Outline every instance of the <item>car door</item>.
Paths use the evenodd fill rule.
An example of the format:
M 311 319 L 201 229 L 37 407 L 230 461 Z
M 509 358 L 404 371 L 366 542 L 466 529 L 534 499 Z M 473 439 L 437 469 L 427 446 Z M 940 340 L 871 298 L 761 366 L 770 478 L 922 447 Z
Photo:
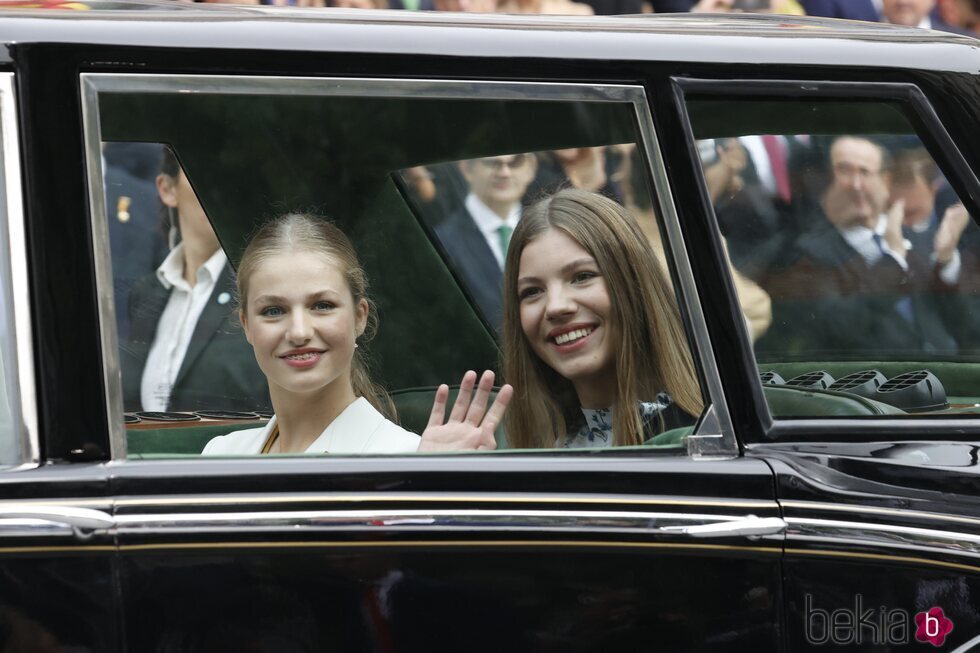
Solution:
M 300 77 L 289 74 L 296 56 L 266 60 L 262 53 L 242 54 L 266 74 L 175 73 L 139 48 L 113 54 L 144 72 L 103 72 L 93 64 L 79 77 L 96 267 L 113 462 L 107 464 L 119 555 L 124 645 L 128 650 L 285 650 L 431 648 L 583 650 L 626 648 L 642 643 L 670 649 L 777 650 L 780 645 L 782 523 L 767 462 L 740 455 L 704 321 L 645 89 L 635 84 L 499 81 L 506 61 L 464 67 L 471 79 L 391 76 L 383 57 L 369 70 L 319 55 L 320 75 Z M 272 213 L 314 207 L 346 230 L 364 259 L 383 323 L 370 347 L 379 375 L 395 399 L 403 426 L 422 431 L 436 384 L 457 379 L 467 368 L 495 368 L 498 354 L 494 318 L 451 255 L 437 225 L 449 212 L 426 205 L 413 179 L 435 177 L 447 193 L 465 161 L 530 152 L 541 160 L 564 148 L 590 148 L 638 162 L 636 192 L 648 194 L 662 217 L 649 225 L 662 238 L 707 407 L 694 428 L 642 446 L 599 450 L 527 449 L 451 455 L 201 457 L 199 451 L 210 438 L 261 418 L 268 406 L 214 413 L 191 403 L 147 411 L 126 403 L 123 387 L 134 382 L 117 360 L 153 343 L 132 341 L 142 314 L 130 311 L 127 338 L 120 337 L 119 274 L 127 267 L 105 218 L 137 222 L 135 192 L 110 200 L 102 154 L 122 142 L 165 146 L 173 153 L 233 264 L 251 231 Z M 229 294 L 212 296 L 224 312 L 217 327 L 224 338 L 237 321 Z M 219 382 L 194 398 L 217 405 L 230 397 Z M 104 58 L 94 49 L 73 55 L 96 63 Z M 471 78 L 473 70 L 492 70 L 497 81 Z M 192 53 L 173 51 L 172 56 L 200 67 Z M 131 308 L 139 286 L 123 287 Z
M 977 593 L 976 376 L 975 275 L 977 195 L 975 135 L 971 125 L 977 77 L 951 72 L 931 78 L 909 72 L 888 80 L 775 79 L 768 81 L 677 79 L 690 124 L 689 145 L 700 144 L 703 172 L 740 156 L 742 187 L 705 188 L 716 223 L 727 237 L 733 261 L 772 295 L 773 323 L 755 345 L 754 387 L 757 409 L 771 417 L 771 427 L 747 438 L 750 457 L 768 460 L 776 473 L 778 501 L 788 525 L 785 557 L 786 643 L 792 651 L 847 644 L 865 650 L 898 650 L 926 643 L 949 650 L 970 650 L 975 644 Z M 887 235 L 890 224 L 899 239 L 879 253 L 860 254 L 860 233 Z M 871 228 L 842 222 L 863 212 L 873 220 Z M 777 164 L 788 174 L 787 196 L 779 196 Z M 885 266 L 897 272 L 898 290 L 882 281 Z M 790 156 L 777 157 L 766 141 L 779 141 Z M 805 265 L 809 282 L 794 274 Z
M 56 239 L 39 238 L 45 227 L 42 209 L 25 194 L 44 155 L 35 148 L 37 142 L 21 118 L 23 108 L 33 106 L 28 90 L 18 86 L 19 74 L 9 69 L 0 74 L 0 133 L 2 206 L 0 210 L 0 422 L 0 618 L 0 641 L 7 650 L 65 650 L 118 651 L 115 548 L 111 533 L 111 502 L 106 498 L 107 476 L 103 465 L 69 454 L 95 448 L 107 432 L 81 429 L 73 421 L 69 428 L 50 411 L 62 389 L 50 387 L 50 373 L 60 368 L 67 386 L 73 373 L 85 371 L 64 363 L 67 347 L 54 336 L 68 318 L 60 306 L 39 302 L 57 282 L 44 264 L 57 248 Z

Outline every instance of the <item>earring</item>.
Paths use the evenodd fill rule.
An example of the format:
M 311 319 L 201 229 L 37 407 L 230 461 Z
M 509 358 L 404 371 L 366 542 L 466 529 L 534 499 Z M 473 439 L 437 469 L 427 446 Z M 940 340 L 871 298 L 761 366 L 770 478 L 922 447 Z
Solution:
M 355 342 L 354 347 L 355 349 L 358 348 L 359 344 L 358 346 L 358 343 Z

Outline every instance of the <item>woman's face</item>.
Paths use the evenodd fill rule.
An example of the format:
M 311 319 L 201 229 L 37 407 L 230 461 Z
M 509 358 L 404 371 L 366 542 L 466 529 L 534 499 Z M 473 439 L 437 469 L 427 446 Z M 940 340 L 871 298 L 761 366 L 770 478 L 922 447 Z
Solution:
M 550 229 L 529 242 L 521 252 L 517 288 L 521 326 L 531 348 L 547 365 L 572 382 L 583 406 L 589 408 L 607 408 L 613 403 L 615 389 L 614 329 L 611 324 L 611 303 L 605 281 L 592 255 L 561 230 Z
M 248 283 L 245 313 L 241 318 L 247 340 L 253 347 L 258 364 L 267 377 L 271 392 L 275 395 L 278 388 L 289 393 L 308 395 L 328 390 L 334 383 L 347 384 L 338 387 L 345 389 L 350 387 L 350 370 L 356 338 L 365 328 L 368 310 L 366 300 L 354 301 L 349 287 L 334 259 L 323 253 L 304 251 L 291 251 L 274 254 L 260 263 L 252 273 Z

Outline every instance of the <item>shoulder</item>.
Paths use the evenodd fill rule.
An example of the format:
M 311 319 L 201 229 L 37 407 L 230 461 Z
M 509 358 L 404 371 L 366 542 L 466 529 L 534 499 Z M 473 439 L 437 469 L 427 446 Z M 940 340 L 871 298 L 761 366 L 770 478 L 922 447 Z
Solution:
M 378 426 L 367 443 L 364 450 L 365 453 L 408 453 L 417 451 L 421 440 L 420 436 L 407 430 L 385 418 Z
M 463 233 L 472 233 L 476 228 L 473 218 L 465 206 L 460 206 L 459 208 L 448 215 L 446 219 L 435 227 L 436 233 L 442 237 L 456 235 Z
M 251 429 L 247 429 L 233 432 L 222 436 L 218 436 L 209 441 L 202 451 L 202 455 L 225 455 L 248 454 L 259 454 L 272 421 L 267 426 Z
M 356 400 L 341 413 L 315 442 L 307 449 L 307 453 L 362 454 L 391 454 L 412 452 L 417 450 L 420 440 L 419 436 L 404 429 L 388 420 L 362 396 Z

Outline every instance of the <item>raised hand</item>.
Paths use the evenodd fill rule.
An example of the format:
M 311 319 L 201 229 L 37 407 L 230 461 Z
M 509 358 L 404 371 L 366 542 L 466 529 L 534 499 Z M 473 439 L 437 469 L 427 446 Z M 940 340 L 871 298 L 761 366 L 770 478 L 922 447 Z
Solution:
M 934 250 L 936 261 L 939 265 L 944 265 L 950 262 L 958 247 L 963 232 L 969 223 L 970 216 L 963 204 L 959 203 L 948 208 L 945 212 L 934 239 Z
M 494 431 L 501 421 L 513 394 L 513 388 L 508 383 L 501 387 L 493 403 L 487 411 L 487 404 L 494 380 L 494 372 L 486 370 L 476 384 L 477 372 L 469 371 L 464 374 L 457 398 L 447 420 L 445 415 L 449 391 L 447 384 L 440 385 L 437 390 L 428 424 L 423 434 L 418 451 L 489 450 L 496 449 Z
M 905 216 L 905 202 L 902 198 L 894 202 L 887 212 L 887 220 L 886 227 L 883 238 L 890 250 L 903 259 L 906 257 L 908 249 L 902 230 Z

